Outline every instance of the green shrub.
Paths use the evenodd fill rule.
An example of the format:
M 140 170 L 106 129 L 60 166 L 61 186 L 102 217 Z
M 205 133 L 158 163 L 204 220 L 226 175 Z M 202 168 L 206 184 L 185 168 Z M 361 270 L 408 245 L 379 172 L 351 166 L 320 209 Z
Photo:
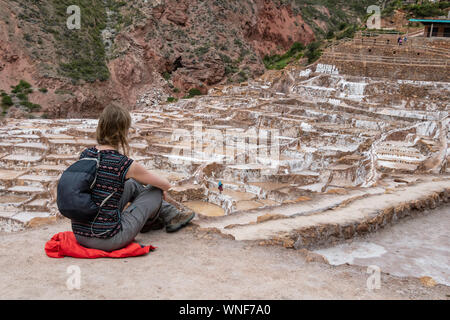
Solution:
M 197 56 L 201 57 L 202 56 L 208 52 L 210 48 L 208 45 L 206 45 L 195 49 L 194 52 Z
M 420 4 L 405 4 L 400 0 L 394 0 L 390 1 L 381 14 L 384 16 L 391 16 L 396 9 L 402 9 L 408 11 L 409 15 L 419 18 L 440 16 L 445 15 L 445 11 L 443 9 L 450 8 L 450 1 L 432 2 L 428 2 Z
M 289 55 L 292 56 L 301 51 L 305 50 L 305 45 L 301 43 L 295 41 L 288 52 Z
M 19 84 L 17 86 L 11 87 L 13 88 L 12 93 L 19 94 L 17 93 L 22 93 L 27 94 L 32 92 L 31 85 L 27 82 L 23 80 L 20 80 Z
M 295 42 L 291 47 L 285 54 L 281 55 L 276 54 L 272 56 L 266 56 L 263 58 L 263 62 L 267 70 L 268 69 L 273 69 L 280 70 L 286 67 L 287 64 L 300 57 L 299 53 L 305 50 L 305 46 L 301 43 Z
M 445 15 L 445 13 L 442 9 L 450 7 L 450 2 L 442 2 L 440 3 L 431 3 L 417 4 L 409 5 L 405 6 L 405 9 L 409 11 L 412 15 L 419 18 L 430 17 Z
M 21 104 L 22 105 L 30 112 L 39 111 L 41 108 L 42 107 L 38 104 L 34 104 L 28 101 L 22 101 Z
M 88 82 L 95 82 L 95 80 L 106 81 L 109 77 L 109 71 L 104 61 L 96 61 L 84 59 L 76 60 L 69 63 L 64 63 L 60 65 L 60 68 L 64 74 L 75 80 L 84 80 Z
M 248 80 L 248 78 L 247 74 L 243 71 L 242 70 L 238 73 L 239 77 L 238 82 L 243 82 Z
M 177 102 L 175 101 L 179 100 L 174 97 L 171 96 L 167 98 L 167 102 L 172 103 L 173 102 Z
M 28 42 L 32 42 L 32 38 L 31 35 L 27 34 L 24 34 L 24 39 Z
M 26 89 L 31 88 L 31 84 L 30 84 L 27 82 L 23 80 L 20 80 L 19 84 L 22 88 Z
M 395 10 L 400 8 L 401 7 L 403 3 L 402 0 L 393 0 L 395 1 L 390 1 L 386 6 L 382 12 L 382 16 L 391 16 Z
M 106 52 L 102 37 L 100 32 L 106 27 L 107 17 L 105 7 L 108 5 L 113 5 L 116 1 L 90 0 L 50 0 L 45 2 L 52 7 L 40 16 L 47 30 L 51 34 L 54 39 L 55 52 L 61 52 L 57 56 L 60 74 L 75 81 L 82 80 L 89 82 L 93 82 L 97 80 L 104 81 L 108 79 L 110 75 L 106 62 Z M 66 10 L 71 5 L 76 5 L 80 7 L 81 11 L 81 29 L 77 30 L 69 30 L 66 26 L 67 15 Z M 114 11 L 121 5 L 118 3 L 113 9 Z
M 39 88 L 39 91 L 43 93 L 47 93 L 48 91 L 48 89 L 46 88 Z
M 3 95 L 2 98 L 2 104 L 3 106 L 7 106 L 8 107 L 13 105 L 13 103 L 12 98 L 8 95 Z
M 19 93 L 15 96 L 18 96 L 16 97 L 20 99 L 18 100 L 24 101 L 28 101 L 28 96 L 26 94 L 22 93 Z
M 201 91 L 199 89 L 195 88 L 191 89 L 190 88 L 189 92 L 188 92 L 190 96 L 192 96 L 201 95 Z
M 228 64 L 232 63 L 232 59 L 227 55 L 225 54 L 219 53 L 219 55 L 224 63 L 227 64 Z
M 353 38 L 356 32 L 357 28 L 355 25 L 350 25 L 352 26 L 349 26 L 341 33 L 335 38 L 338 40 L 340 40 L 346 38 Z
M 12 92 L 19 100 L 18 106 L 22 106 L 26 108 L 30 112 L 37 111 L 41 109 L 41 105 L 32 103 L 28 99 L 28 94 L 32 93 L 33 91 L 31 84 L 23 80 L 20 80 L 19 84 L 15 86 L 11 86 Z M 2 106 L 4 111 L 10 106 L 14 105 L 12 98 L 4 92 L 1 93 L 2 99 Z
M 331 30 L 326 34 L 326 39 L 330 39 L 334 38 L 334 32 L 335 31 Z
M 316 60 L 320 58 L 322 52 L 320 48 L 320 42 L 318 41 L 310 43 L 307 47 L 306 54 L 305 54 L 308 59 L 308 63 L 312 63 L 316 61 Z
M 189 90 L 187 95 L 182 98 L 188 99 L 196 96 L 202 95 L 201 91 L 197 88 L 193 88 Z
M 162 75 L 165 80 L 167 81 L 171 78 L 171 74 L 169 72 L 165 71 Z
M 343 22 L 339 24 L 339 29 L 340 31 L 344 30 L 347 26 L 347 23 L 345 22 Z
M 56 91 L 55 89 L 55 94 L 57 94 L 61 95 L 68 94 L 73 95 L 73 92 L 68 90 L 62 89 L 57 89 Z
M 225 73 L 226 75 L 233 74 L 239 71 L 238 67 L 233 64 L 226 64 L 225 67 Z

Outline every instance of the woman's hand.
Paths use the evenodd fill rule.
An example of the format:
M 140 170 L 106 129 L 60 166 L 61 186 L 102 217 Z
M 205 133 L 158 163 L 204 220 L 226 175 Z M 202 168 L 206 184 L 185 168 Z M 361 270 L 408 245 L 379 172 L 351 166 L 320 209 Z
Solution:
M 125 206 L 122 211 L 125 211 L 131 204 L 129 201 Z

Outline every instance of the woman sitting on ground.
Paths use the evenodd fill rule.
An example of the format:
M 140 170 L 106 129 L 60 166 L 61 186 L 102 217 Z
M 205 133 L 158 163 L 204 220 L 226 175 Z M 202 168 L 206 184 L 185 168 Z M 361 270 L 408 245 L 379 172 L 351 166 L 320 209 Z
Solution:
M 179 230 L 190 222 L 195 214 L 184 214 L 166 201 L 167 192 L 171 187 L 168 180 L 149 171 L 140 164 L 127 157 L 129 151 L 128 132 L 131 125 L 131 117 L 128 111 L 121 107 L 114 105 L 110 105 L 104 109 L 99 119 L 96 134 L 98 146 L 86 149 L 80 154 L 80 159 L 87 157 L 97 158 L 100 152 L 100 163 L 97 173 L 97 179 L 92 191 L 92 199 L 99 205 L 107 198 L 98 215 L 94 221 L 86 222 L 72 221 L 72 229 L 78 242 L 83 246 L 108 251 L 112 251 L 125 247 L 134 240 L 138 233 L 166 227 L 166 232 L 173 232 Z M 163 199 L 161 204 L 161 190 Z M 120 147 L 123 153 L 118 152 Z

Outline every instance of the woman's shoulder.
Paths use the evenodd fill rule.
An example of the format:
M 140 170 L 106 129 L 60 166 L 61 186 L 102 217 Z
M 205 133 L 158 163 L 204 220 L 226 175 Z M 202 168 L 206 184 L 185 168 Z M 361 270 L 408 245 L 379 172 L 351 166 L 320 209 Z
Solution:
M 113 162 L 116 162 L 121 164 L 126 163 L 124 164 L 129 163 L 131 164 L 134 161 L 131 158 L 124 154 L 123 154 L 116 150 L 101 150 L 102 158 L 107 159 Z
M 84 150 L 83 150 L 80 156 L 80 159 L 84 157 L 95 157 L 99 155 L 99 151 L 102 160 L 108 160 L 114 162 L 121 162 L 119 163 L 128 162 L 133 162 L 133 159 L 132 159 L 126 155 L 123 154 L 116 150 L 106 149 L 107 150 L 98 149 L 95 147 L 91 147 Z
M 119 172 L 122 183 L 125 179 L 125 177 L 132 164 L 134 163 L 134 160 L 123 154 L 117 151 L 113 150 L 103 150 L 102 153 L 102 162 L 110 171 L 115 173 Z

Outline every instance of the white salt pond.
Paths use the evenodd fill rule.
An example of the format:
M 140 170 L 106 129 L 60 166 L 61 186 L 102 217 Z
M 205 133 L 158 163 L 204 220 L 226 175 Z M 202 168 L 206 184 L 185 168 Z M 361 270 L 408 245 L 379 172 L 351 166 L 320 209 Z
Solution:
M 202 201 L 189 201 L 182 204 L 186 205 L 185 206 L 192 210 L 196 213 L 201 215 L 213 217 L 216 216 L 224 216 L 226 211 L 222 208 L 214 204 Z
M 329 248 L 314 251 L 325 256 L 331 265 L 341 265 L 347 263 L 355 265 L 366 266 L 374 265 L 379 267 L 382 272 L 386 272 L 396 276 L 405 277 L 419 277 L 428 276 L 433 278 L 436 282 L 450 286 L 450 239 L 449 235 L 450 225 L 450 206 L 447 205 L 438 209 L 426 212 L 423 216 L 414 217 L 400 221 L 395 225 L 386 227 L 378 232 L 361 239 L 356 239 L 349 243 L 342 244 Z

